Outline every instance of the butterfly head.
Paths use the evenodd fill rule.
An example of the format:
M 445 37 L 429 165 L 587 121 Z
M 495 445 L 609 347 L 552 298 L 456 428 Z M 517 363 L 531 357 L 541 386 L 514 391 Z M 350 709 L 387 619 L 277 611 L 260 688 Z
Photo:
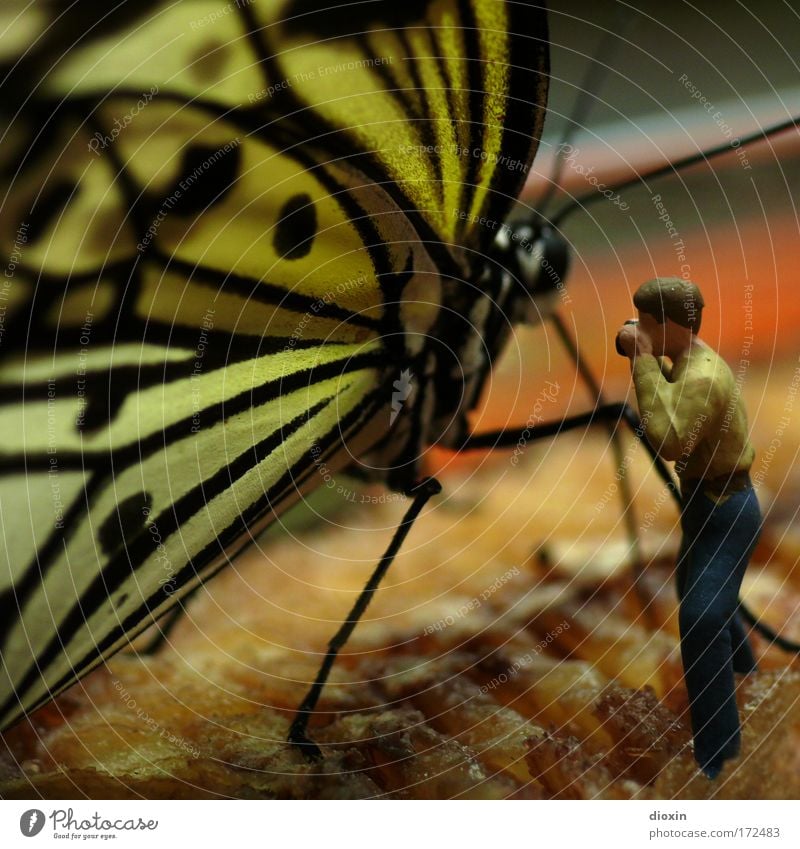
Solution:
M 529 220 L 517 225 L 507 224 L 498 233 L 493 248 L 493 258 L 505 269 L 520 297 L 516 298 L 512 320 L 519 323 L 537 324 L 554 310 L 565 291 L 565 282 L 571 259 L 569 246 L 565 238 L 545 218 L 535 215 Z

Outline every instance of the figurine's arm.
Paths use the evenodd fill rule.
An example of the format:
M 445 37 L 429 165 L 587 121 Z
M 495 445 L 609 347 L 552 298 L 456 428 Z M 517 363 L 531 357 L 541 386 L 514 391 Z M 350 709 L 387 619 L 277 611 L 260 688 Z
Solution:
M 667 460 L 676 460 L 691 453 L 694 447 L 702 438 L 713 418 L 709 412 L 715 406 L 712 399 L 713 385 L 708 376 L 702 373 L 695 373 L 687 366 L 673 383 L 663 375 L 657 359 L 652 354 L 640 354 L 635 359 L 633 366 L 633 378 L 638 405 L 648 439 L 661 456 Z

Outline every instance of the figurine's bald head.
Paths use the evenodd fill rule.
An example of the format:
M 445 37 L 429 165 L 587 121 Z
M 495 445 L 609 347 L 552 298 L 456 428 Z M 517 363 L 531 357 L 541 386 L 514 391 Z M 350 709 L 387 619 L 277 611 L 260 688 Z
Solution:
M 700 328 L 704 301 L 698 286 L 692 282 L 673 277 L 663 277 L 650 280 L 641 285 L 634 295 L 633 302 L 638 310 L 651 316 L 660 324 L 664 324 L 667 318 L 681 327 L 691 330 L 693 334 L 697 334 Z

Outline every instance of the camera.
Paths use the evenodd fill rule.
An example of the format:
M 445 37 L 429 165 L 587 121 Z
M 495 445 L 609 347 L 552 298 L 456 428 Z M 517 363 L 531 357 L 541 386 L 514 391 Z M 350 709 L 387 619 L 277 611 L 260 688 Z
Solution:
M 622 356 L 626 355 L 620 344 L 619 337 L 619 332 L 615 339 L 615 347 L 618 354 Z M 629 319 L 624 322 L 624 325 L 635 325 L 639 324 L 638 319 Z

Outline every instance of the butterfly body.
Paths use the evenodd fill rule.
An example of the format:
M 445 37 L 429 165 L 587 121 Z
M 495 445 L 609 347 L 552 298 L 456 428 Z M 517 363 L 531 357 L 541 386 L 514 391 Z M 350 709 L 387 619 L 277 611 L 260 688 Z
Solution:
M 224 565 L 278 516 L 333 473 L 348 467 L 405 492 L 419 479 L 426 445 L 459 445 L 494 356 L 511 330 L 501 314 L 512 298 L 511 282 L 484 268 L 496 233 L 480 221 L 503 220 L 524 180 L 541 132 L 547 80 L 547 38 L 544 14 L 535 4 L 431 0 L 400 8 L 375 2 L 355 35 L 349 18 L 304 2 L 267 3 L 256 0 L 202 25 L 217 4 L 148 4 L 74 37 L 54 64 L 52 42 L 14 65 L 15 96 L 5 100 L 0 224 L 13 268 L 0 347 L 0 514 L 3 545 L 0 554 L 0 729 L 16 722 L 113 654 Z

